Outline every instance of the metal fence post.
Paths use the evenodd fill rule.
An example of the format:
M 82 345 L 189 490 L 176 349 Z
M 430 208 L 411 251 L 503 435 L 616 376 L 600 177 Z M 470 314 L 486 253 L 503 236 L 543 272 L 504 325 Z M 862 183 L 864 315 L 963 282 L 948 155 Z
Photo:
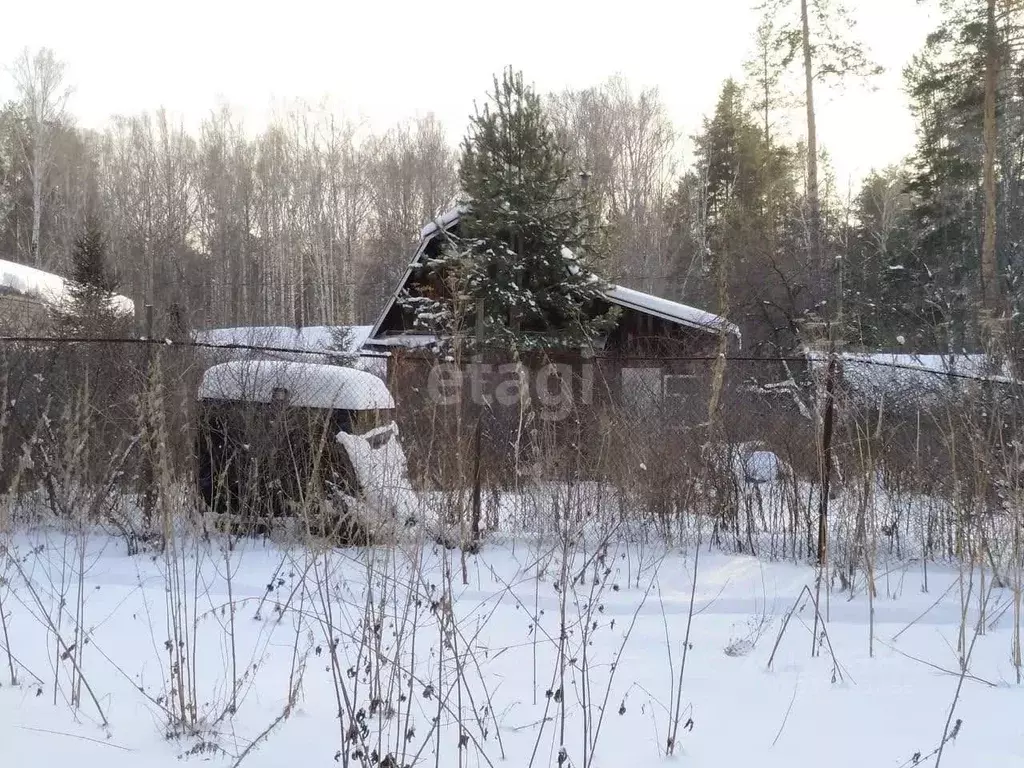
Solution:
M 832 461 L 832 439 L 834 423 L 835 392 L 839 367 L 834 345 L 830 349 L 825 384 L 825 398 L 822 428 L 820 468 L 820 487 L 817 556 L 818 564 L 824 566 L 827 555 L 827 527 Z

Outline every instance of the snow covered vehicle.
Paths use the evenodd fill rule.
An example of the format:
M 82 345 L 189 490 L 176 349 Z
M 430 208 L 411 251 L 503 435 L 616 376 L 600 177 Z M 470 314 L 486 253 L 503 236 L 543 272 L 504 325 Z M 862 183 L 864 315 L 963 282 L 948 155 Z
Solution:
M 198 488 L 208 508 L 248 530 L 267 531 L 276 517 L 293 518 L 306 529 L 346 544 L 371 543 L 388 528 L 410 524 L 415 518 L 416 506 L 394 418 L 394 399 L 382 380 L 366 372 L 339 366 L 275 360 L 240 360 L 215 365 L 206 370 L 199 385 Z

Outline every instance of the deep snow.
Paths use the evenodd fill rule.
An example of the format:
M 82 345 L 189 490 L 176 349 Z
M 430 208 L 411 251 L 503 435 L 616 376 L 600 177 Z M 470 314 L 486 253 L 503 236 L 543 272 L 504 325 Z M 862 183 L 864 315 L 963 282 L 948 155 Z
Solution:
M 9 686 L 6 653 L 0 651 L 0 738 L 5 766 L 171 766 L 198 744 L 215 744 L 231 756 L 202 751 L 187 758 L 229 765 L 282 713 L 296 654 L 309 656 L 296 708 L 241 763 L 248 766 L 333 765 L 341 745 L 329 639 L 337 641 L 339 676 L 358 710 L 379 699 L 398 708 L 390 717 L 368 715 L 365 741 L 385 752 L 406 750 L 398 764 L 437 765 L 499 765 L 556 765 L 561 735 L 556 679 L 560 597 L 553 584 L 561 568 L 556 544 L 521 539 L 486 545 L 481 555 L 468 557 L 464 587 L 458 552 L 424 548 L 329 551 L 314 562 L 308 553 L 247 539 L 227 554 L 218 543 L 191 542 L 174 563 L 157 554 L 127 556 L 118 540 L 38 531 L 11 539 L 9 551 L 20 565 L 0 559 L 7 630 L 21 683 Z M 693 766 L 910 766 L 937 748 L 958 684 L 957 645 L 961 595 L 955 571 L 929 568 L 927 594 L 919 565 L 878 572 L 874 624 L 874 658 L 869 657 L 869 604 L 863 588 L 828 597 L 828 636 L 840 666 L 837 674 L 826 645 L 812 658 L 809 604 L 791 619 L 771 670 L 766 666 L 785 614 L 805 585 L 813 586 L 814 568 L 702 552 L 698 565 L 693 617 L 681 698 L 683 714 L 674 764 Z M 612 545 L 603 560 L 595 551 L 572 550 L 568 571 L 588 574 L 569 594 L 567 620 L 564 743 L 570 764 L 583 766 L 583 665 L 589 665 L 590 714 L 603 712 L 593 766 L 653 765 L 662 761 L 690 604 L 692 553 L 664 552 L 655 545 Z M 995 589 L 988 602 L 986 632 L 977 638 L 954 717 L 963 724 L 942 758 L 946 768 L 1024 765 L 1024 727 L 1019 716 L 1024 697 L 1010 660 L 1012 611 L 1008 591 Z M 198 700 L 206 730 L 196 736 L 166 739 L 170 573 L 184 574 L 183 585 L 195 597 Z M 104 729 L 86 691 L 76 712 L 67 704 L 69 660 L 57 660 L 44 612 L 56 620 L 61 599 L 66 603 L 60 630 L 67 644 L 74 641 L 75 605 L 80 605 L 88 640 L 79 663 L 109 722 Z M 237 674 L 242 678 L 237 713 L 212 724 L 231 697 L 230 604 L 235 606 Z M 391 663 L 376 665 L 369 647 L 356 641 L 369 628 L 372 646 Z M 448 556 L 453 578 L 448 614 L 442 561 Z M 454 656 L 463 661 L 465 686 L 454 686 Z M 454 717 L 460 693 L 463 715 L 463 750 Z M 979 605 L 977 573 L 970 600 L 972 625 Z M 54 705 L 54 665 L 60 667 L 60 688 Z M 430 725 L 446 695 L 437 732 Z M 329 604 L 333 629 L 323 626 Z M 80 603 L 77 574 L 84 564 Z

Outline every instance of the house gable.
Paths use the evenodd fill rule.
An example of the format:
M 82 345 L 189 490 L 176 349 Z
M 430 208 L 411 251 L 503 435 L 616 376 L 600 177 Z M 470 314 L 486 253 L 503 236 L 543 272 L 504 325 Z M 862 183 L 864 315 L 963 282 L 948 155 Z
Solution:
M 674 341 L 673 349 L 678 351 L 681 344 L 693 347 L 706 347 L 717 342 L 724 333 L 737 343 L 741 339 L 739 328 L 720 316 L 683 304 L 624 287 L 615 285 L 603 294 L 607 304 L 596 308 L 599 313 L 606 311 L 612 305 L 621 310 L 620 322 L 604 341 L 605 348 L 642 350 L 656 354 L 670 354 L 665 347 L 665 341 Z M 412 348 L 430 345 L 436 339 L 420 329 L 414 328 L 412 315 L 398 300 L 405 292 L 414 297 L 443 290 L 443 286 L 431 285 L 427 267 L 428 260 L 437 256 L 447 237 L 456 234 L 460 217 L 467 210 L 463 207 L 452 210 L 423 227 L 419 245 L 395 291 L 384 306 L 364 345 L 370 348 Z

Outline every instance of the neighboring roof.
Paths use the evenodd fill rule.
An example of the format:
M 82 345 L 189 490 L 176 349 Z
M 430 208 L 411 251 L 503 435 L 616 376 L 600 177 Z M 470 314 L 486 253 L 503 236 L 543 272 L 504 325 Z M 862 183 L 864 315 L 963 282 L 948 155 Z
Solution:
M 241 360 L 214 365 L 204 373 L 198 392 L 199 399 L 223 400 L 268 403 L 273 401 L 274 390 L 287 389 L 289 405 L 297 407 L 350 410 L 394 409 L 394 400 L 383 381 L 370 373 L 347 367 L 276 360 Z
M 255 358 L 285 360 L 309 363 L 339 363 L 339 357 L 358 355 L 357 359 L 351 362 L 351 367 L 370 372 L 383 379 L 386 375 L 386 352 L 361 349 L 368 338 L 373 326 L 344 326 L 350 333 L 347 348 L 342 351 L 332 349 L 335 326 L 311 326 L 298 329 L 287 326 L 249 326 L 207 329 L 194 332 L 193 341 L 205 345 L 214 345 L 213 349 L 203 348 L 211 362 Z
M 936 399 L 954 394 L 960 386 L 982 381 L 1006 384 L 1014 382 L 1009 365 L 1004 363 L 1001 370 L 994 374 L 990 369 L 991 362 L 985 354 L 904 354 L 861 352 L 844 352 L 839 355 L 844 383 L 850 392 L 873 399 L 885 398 L 891 401 L 912 404 L 934 403 Z M 814 350 L 804 350 L 814 372 L 823 373 L 830 358 L 826 352 Z
M 711 333 L 726 333 L 739 339 L 741 335 L 739 328 L 722 317 L 702 310 L 625 287 L 615 285 L 603 294 L 613 304 L 657 317 L 686 327 Z M 435 338 L 420 334 L 407 333 L 392 337 L 379 337 L 381 327 L 397 301 L 399 295 L 411 276 L 413 269 L 421 264 L 428 244 L 438 232 L 449 230 L 457 224 L 462 214 L 468 211 L 468 206 L 458 206 L 429 222 L 421 231 L 421 240 L 414 257 L 408 266 L 395 291 L 385 305 L 369 333 L 365 345 L 370 346 L 422 346 L 433 342 Z
M 69 281 L 62 277 L 27 265 L 0 259 L 0 288 L 55 306 L 60 306 L 69 299 L 68 288 Z M 134 302 L 125 296 L 114 295 L 112 301 L 114 309 L 124 315 L 134 315 Z
M 244 326 L 201 330 L 194 332 L 195 341 L 203 344 L 224 345 L 235 345 L 261 348 L 294 350 L 298 361 L 313 362 L 312 355 L 337 353 L 356 354 L 369 336 L 373 326 L 311 326 L 299 328 L 287 326 Z M 347 328 L 350 334 L 346 350 L 333 350 L 334 332 L 337 328 Z

